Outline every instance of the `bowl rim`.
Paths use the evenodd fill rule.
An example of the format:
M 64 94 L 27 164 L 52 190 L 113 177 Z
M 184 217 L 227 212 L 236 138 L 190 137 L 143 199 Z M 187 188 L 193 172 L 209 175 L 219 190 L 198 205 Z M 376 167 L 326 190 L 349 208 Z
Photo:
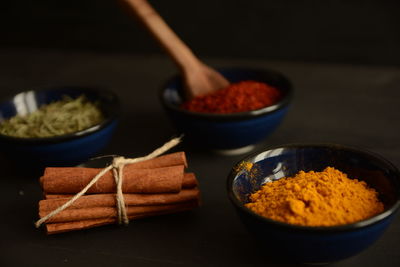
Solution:
M 11 101 L 13 97 L 20 94 L 30 92 L 47 92 L 52 91 L 63 90 L 81 91 L 82 94 L 93 93 L 100 95 L 101 94 L 107 94 L 111 96 L 111 102 L 115 108 L 111 110 L 110 114 L 99 123 L 87 128 L 80 131 L 51 137 L 24 138 L 20 137 L 16 137 L 0 134 L 0 140 L 3 139 L 3 141 L 8 142 L 23 144 L 52 144 L 71 140 L 76 139 L 87 136 L 96 132 L 98 132 L 107 127 L 111 124 L 118 118 L 120 111 L 120 101 L 116 93 L 110 90 L 104 88 L 87 86 L 77 86 L 73 85 L 69 86 L 68 85 L 64 86 L 57 86 L 45 87 L 33 88 L 21 91 L 1 98 L 0 103 L 3 103 L 7 101 Z
M 238 71 L 260 73 L 269 73 L 276 76 L 281 80 L 287 85 L 286 92 L 282 98 L 279 101 L 272 105 L 258 109 L 249 111 L 233 113 L 215 113 L 195 112 L 184 109 L 171 103 L 166 101 L 164 97 L 164 93 L 166 89 L 170 87 L 169 84 L 181 77 L 181 74 L 176 74 L 167 80 L 163 85 L 159 91 L 159 97 L 162 104 L 167 108 L 172 110 L 189 116 L 207 120 L 219 121 L 246 120 L 244 119 L 254 118 L 267 115 L 278 111 L 288 106 L 292 99 L 294 90 L 292 84 L 287 77 L 278 71 L 265 68 L 257 68 L 235 67 L 228 68 L 215 68 L 220 72 L 229 72 Z M 277 87 L 276 88 L 281 91 L 281 89 Z
M 386 210 L 372 217 L 352 223 L 342 225 L 330 226 L 306 226 L 286 223 L 267 218 L 256 213 L 245 207 L 236 197 L 233 192 L 232 187 L 235 176 L 235 171 L 233 167 L 228 174 L 227 185 L 228 196 L 230 200 L 236 208 L 252 217 L 272 225 L 289 230 L 293 230 L 318 233 L 345 232 L 364 228 L 377 223 L 394 214 L 397 212 L 400 206 L 400 188 L 397 188 L 397 199 L 393 206 Z M 343 145 L 331 143 L 291 143 L 287 144 L 272 146 L 262 149 L 248 155 L 237 162 L 234 166 L 238 166 L 242 162 L 250 159 L 262 153 L 272 150 L 282 148 L 290 148 L 313 147 L 326 148 L 343 149 L 359 153 L 366 154 L 384 163 L 389 167 L 390 167 L 397 177 L 400 177 L 400 171 L 395 165 L 380 155 L 369 150 L 359 147 Z

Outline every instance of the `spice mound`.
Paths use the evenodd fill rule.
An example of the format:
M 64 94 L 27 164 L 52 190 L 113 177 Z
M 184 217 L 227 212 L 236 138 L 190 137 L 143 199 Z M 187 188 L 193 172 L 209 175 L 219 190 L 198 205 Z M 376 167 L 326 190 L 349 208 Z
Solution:
M 259 215 L 275 220 L 286 223 L 307 226 L 332 226 L 353 223 L 373 216 L 383 211 L 385 206 L 378 200 L 378 194 L 375 189 L 371 188 L 363 181 L 348 178 L 346 174 L 332 167 L 327 167 L 321 172 L 310 171 L 308 172 L 301 171 L 294 176 L 280 179 L 276 181 L 267 183 L 258 191 L 250 195 L 250 202 L 244 205 Z
M 23 116 L 17 115 L 8 120 L 5 121 L 0 124 L 0 134 L 21 138 L 40 138 L 58 136 L 83 130 L 91 127 L 99 123 L 103 120 L 103 115 L 102 113 L 95 103 L 90 102 L 83 94 L 77 98 L 73 99 L 65 95 L 62 100 L 56 101 L 42 106 L 34 112 Z
M 234 113 L 254 110 L 266 107 L 274 104 L 281 99 L 281 93 L 275 88 L 264 83 L 250 80 L 231 84 L 227 87 L 203 96 L 196 97 L 182 104 L 183 108 L 193 112 L 210 113 Z

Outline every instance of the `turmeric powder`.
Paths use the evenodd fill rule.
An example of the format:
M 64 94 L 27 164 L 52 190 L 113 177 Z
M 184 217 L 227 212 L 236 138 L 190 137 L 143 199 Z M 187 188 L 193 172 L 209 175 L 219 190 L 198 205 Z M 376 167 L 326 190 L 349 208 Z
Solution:
M 348 178 L 346 174 L 332 167 L 327 167 L 321 172 L 317 172 L 311 171 L 307 172 L 301 171 L 294 176 L 280 179 L 276 181 L 267 183 L 258 191 L 250 195 L 250 202 L 244 205 L 259 215 L 275 220 L 287 223 L 308 226 L 330 226 L 346 224 L 356 222 L 368 218 L 377 214 L 384 210 L 384 205 L 379 201 L 377 191 L 369 186 L 363 181 Z

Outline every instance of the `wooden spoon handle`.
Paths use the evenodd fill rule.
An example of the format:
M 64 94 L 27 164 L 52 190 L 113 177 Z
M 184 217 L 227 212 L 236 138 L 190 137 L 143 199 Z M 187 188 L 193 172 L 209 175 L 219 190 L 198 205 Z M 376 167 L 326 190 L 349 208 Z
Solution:
M 199 60 L 193 53 L 190 49 L 174 32 L 166 23 L 153 7 L 145 0 L 123 0 L 132 10 L 153 36 L 158 42 L 167 52 L 177 65 L 183 70 L 197 66 L 201 64 Z

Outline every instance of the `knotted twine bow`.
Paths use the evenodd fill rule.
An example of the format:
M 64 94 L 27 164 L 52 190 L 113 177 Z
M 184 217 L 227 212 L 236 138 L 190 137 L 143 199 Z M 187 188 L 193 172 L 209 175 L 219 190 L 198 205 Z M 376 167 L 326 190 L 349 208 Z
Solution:
M 125 158 L 121 156 L 114 158 L 112 164 L 106 167 L 101 171 L 78 193 L 68 201 L 58 208 L 48 214 L 44 217 L 38 220 L 35 224 L 36 228 L 40 227 L 46 221 L 60 212 L 67 208 L 71 205 L 78 199 L 87 192 L 88 189 L 94 184 L 106 173 L 111 170 L 113 174 L 117 187 L 117 191 L 116 198 L 117 203 L 118 223 L 127 225 L 129 221 L 127 214 L 122 190 L 123 173 L 123 169 L 125 165 L 139 162 L 154 158 L 164 153 L 181 142 L 181 137 L 173 138 L 162 146 L 146 156 L 142 157 L 134 158 Z

